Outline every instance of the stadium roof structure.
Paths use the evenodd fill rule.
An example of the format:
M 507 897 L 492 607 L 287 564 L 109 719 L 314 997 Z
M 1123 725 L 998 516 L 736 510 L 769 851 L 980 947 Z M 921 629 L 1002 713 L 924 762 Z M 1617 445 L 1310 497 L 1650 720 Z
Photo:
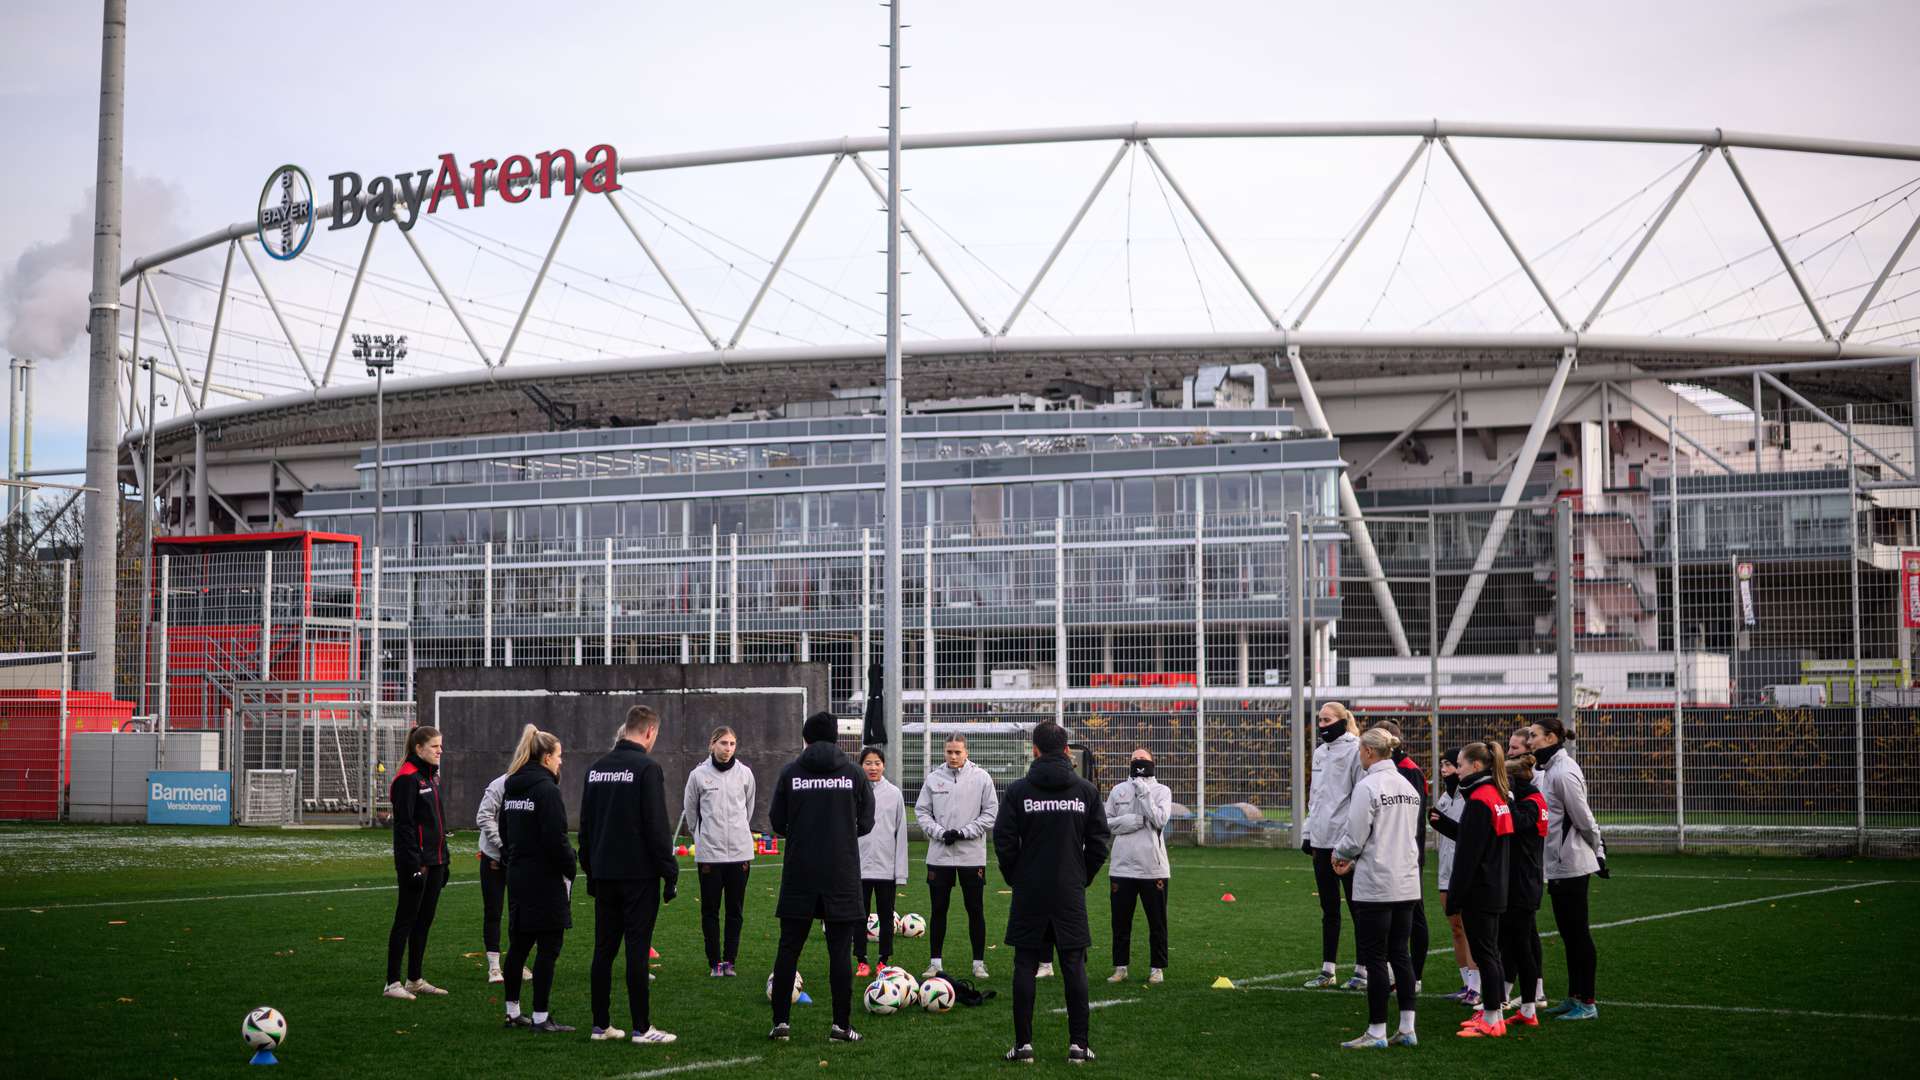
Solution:
M 1582 363 L 1620 364 L 1742 396 L 1760 368 L 1812 404 L 1915 401 L 1920 294 L 1920 147 L 1727 131 L 1431 122 L 1135 124 L 906 135 L 904 236 L 925 318 L 903 337 L 909 399 L 1040 391 L 1055 383 L 1170 387 L 1203 363 L 1293 364 L 1294 384 L 1441 372 L 1525 371 L 1565 385 L 1570 348 Z M 176 414 L 156 421 L 163 453 L 182 449 L 196 426 L 217 429 L 224 448 L 364 440 L 373 423 L 373 382 L 339 360 L 349 329 L 409 334 L 421 359 L 385 385 L 386 431 L 397 440 L 545 428 L 563 402 L 575 427 L 619 426 L 765 410 L 879 384 L 883 360 L 877 308 L 841 289 L 871 252 L 881 181 L 863 156 L 885 148 L 880 136 L 620 158 L 621 192 L 574 195 L 541 251 L 494 240 L 463 223 L 421 216 L 433 231 L 371 225 L 315 232 L 360 249 L 284 262 L 255 259 L 253 218 L 135 260 L 124 271 L 131 353 L 157 356 Z M 695 222 L 650 189 L 725 190 L 723 221 Z M 999 188 L 966 153 L 1050 155 L 1049 182 L 1036 186 L 1028 159 L 1003 168 Z M 154 285 L 213 298 L 212 318 L 168 317 Z M 459 286 L 418 239 L 430 231 L 473 258 Z M 758 248 L 720 235 L 733 218 L 775 221 Z M 839 279 L 802 272 L 809 243 L 837 252 Z M 768 168 L 810 161 L 825 174 L 797 185 L 770 183 Z M 999 238 L 949 230 L 929 208 L 946 184 L 942 209 Z M 125 406 L 127 445 L 144 438 L 142 399 Z M 1159 232 L 1138 237 L 1137 186 Z M 217 285 L 189 264 L 225 254 Z M 1118 291 L 1124 262 L 1125 306 L 1087 299 L 1096 290 Z M 233 280 L 236 252 L 254 277 L 251 289 Z M 1282 197 L 1282 181 L 1309 188 L 1309 201 Z M 1111 235 L 1124 188 L 1126 238 Z M 501 277 L 476 284 L 483 254 Z M 485 213 L 536 214 L 534 203 Z

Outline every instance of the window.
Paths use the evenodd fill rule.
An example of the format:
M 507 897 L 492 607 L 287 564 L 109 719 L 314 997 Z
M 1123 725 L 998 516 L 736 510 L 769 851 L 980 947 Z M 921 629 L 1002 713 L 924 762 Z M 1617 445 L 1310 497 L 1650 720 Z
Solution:
M 1421 673 L 1406 673 L 1385 672 L 1374 675 L 1373 686 L 1418 686 L 1425 685 L 1428 675 Z
M 1495 671 L 1489 672 L 1456 672 L 1448 675 L 1448 681 L 1455 685 L 1500 685 L 1506 682 L 1505 672 Z
M 1674 673 L 1670 671 L 1656 672 L 1628 672 L 1627 685 L 1629 690 L 1671 689 L 1675 687 Z

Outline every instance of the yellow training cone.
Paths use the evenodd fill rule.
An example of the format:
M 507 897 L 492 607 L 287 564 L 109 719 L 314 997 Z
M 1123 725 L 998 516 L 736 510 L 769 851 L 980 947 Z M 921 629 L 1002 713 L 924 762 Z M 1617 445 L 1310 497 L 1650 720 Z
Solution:
M 1234 989 L 1235 985 L 1229 977 L 1222 976 L 1216 978 L 1210 987 L 1214 989 Z

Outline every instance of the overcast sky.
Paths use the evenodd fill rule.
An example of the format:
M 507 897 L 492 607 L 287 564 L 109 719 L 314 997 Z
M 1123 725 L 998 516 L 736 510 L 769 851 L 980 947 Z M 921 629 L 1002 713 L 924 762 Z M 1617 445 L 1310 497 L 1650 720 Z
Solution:
M 133 2 L 128 32 L 125 155 L 130 209 L 124 258 L 252 216 L 262 181 L 281 162 L 300 162 L 316 177 L 349 167 L 369 175 L 421 169 L 446 150 L 468 159 L 610 142 L 629 155 L 875 133 L 884 119 L 885 10 L 869 0 L 743 0 L 715 4 L 468 2 L 443 8 L 335 9 L 275 2 Z M 920 131 L 1133 121 L 1446 119 L 1741 129 L 1920 144 L 1920 107 L 1903 83 L 1920 30 L 1920 3 L 1760 1 L 1602 4 L 1192 2 L 973 0 L 908 6 L 907 128 Z M 99 5 L 81 0 L 10 0 L 0 12 L 0 121 L 12 162 L 0 177 L 0 340 L 44 349 L 35 463 L 79 464 L 85 338 L 62 330 L 85 318 L 85 262 L 61 254 L 90 233 L 97 122 Z M 1113 149 L 1109 146 L 1027 156 L 994 187 L 977 186 L 967 167 L 922 167 L 906 179 L 939 223 L 1019 279 L 1034 265 Z M 1347 203 L 1286 218 L 1234 193 L 1231 172 L 1198 148 L 1165 150 L 1182 182 L 1218 203 L 1280 304 L 1294 294 L 1293 267 L 1313 267 L 1408 151 L 1405 145 L 1353 151 L 1351 174 L 1321 183 L 1355 192 Z M 709 193 L 698 180 L 648 189 L 666 207 L 766 254 L 774 248 L 822 168 L 816 162 L 764 169 L 771 194 Z M 1536 210 L 1516 194 L 1515 229 L 1543 240 L 1659 177 L 1686 156 L 1682 147 L 1580 167 L 1594 189 L 1578 211 Z M 1867 199 L 1920 172 L 1909 165 L 1832 183 L 1784 167 L 1767 178 L 1791 216 L 1811 225 L 1821 196 Z M 851 230 L 832 251 L 795 252 L 822 290 L 866 301 L 882 284 L 859 258 L 884 237 Z M 1223 288 L 1219 267 L 1179 262 L 1199 291 L 1163 316 L 1244 327 L 1249 304 Z M 856 314 L 841 318 L 789 296 L 790 309 L 769 313 L 768 340 L 840 340 L 867 332 Z M 665 307 L 598 341 L 598 350 L 695 347 Z M 686 248 L 687 275 L 720 306 L 742 307 L 752 281 Z M 1042 296 L 1072 328 L 1153 317 L 1075 292 Z M 551 235 L 558 208 L 461 223 L 535 250 Z M 1379 274 L 1393 275 L 1395 245 L 1430 255 L 1448 236 L 1430 222 L 1420 236 L 1383 218 Z M 1130 160 L 1113 184 L 1131 183 L 1123 229 L 1149 200 L 1163 223 L 1174 220 L 1141 161 Z M 835 179 L 847 223 L 873 206 L 850 170 Z M 920 292 L 926 333 L 954 335 L 957 312 Z M 979 192 L 1018 192 L 1020 184 L 1049 188 L 1026 216 Z M 602 207 L 578 260 L 618 240 L 617 223 Z M 1363 288 L 1339 317 L 1351 324 L 1389 317 Z M 1092 256 L 1065 271 L 1109 285 L 1120 271 Z M 434 250 L 475 294 L 474 267 L 445 247 Z M 289 283 L 283 291 L 339 307 L 320 282 Z M 168 314 L 211 310 L 211 298 L 174 293 Z M 319 256 L 351 264 L 359 241 L 333 240 Z M 1163 226 L 1153 237 L 1167 255 L 1180 234 Z M 536 355 L 569 355 L 568 342 L 549 339 Z M 1304 237 L 1311 255 L 1282 256 L 1282 245 Z M 967 279 L 995 289 L 981 260 Z M 1006 298 L 982 298 L 996 323 Z M 218 278 L 219 261 L 202 259 L 197 272 Z M 1029 332 L 1057 331 L 1038 314 Z M 308 352 L 326 350 L 317 326 Z

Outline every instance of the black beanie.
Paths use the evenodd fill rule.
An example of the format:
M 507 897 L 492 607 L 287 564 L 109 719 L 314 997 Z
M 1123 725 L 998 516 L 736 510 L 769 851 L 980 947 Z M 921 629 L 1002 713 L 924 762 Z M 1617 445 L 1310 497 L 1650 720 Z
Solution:
M 838 719 L 832 712 L 820 711 L 807 718 L 803 726 L 803 740 L 807 743 L 838 741 Z

